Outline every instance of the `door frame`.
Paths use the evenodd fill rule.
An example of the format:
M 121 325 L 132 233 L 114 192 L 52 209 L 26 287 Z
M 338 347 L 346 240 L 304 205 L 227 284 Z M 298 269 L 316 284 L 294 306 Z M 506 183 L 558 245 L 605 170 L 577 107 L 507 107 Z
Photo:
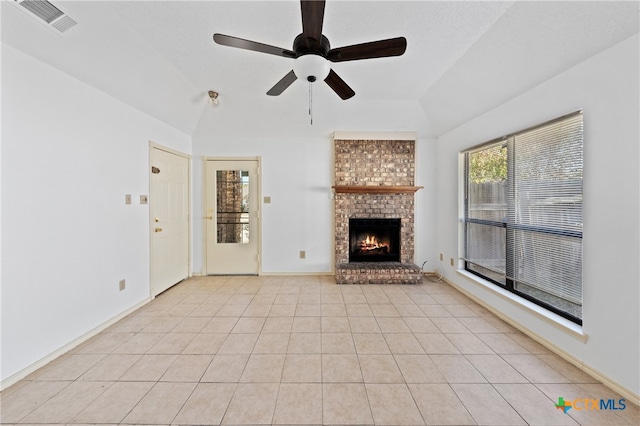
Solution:
M 258 208 L 257 213 L 258 217 L 257 232 L 257 236 L 258 276 L 262 275 L 262 209 L 261 207 L 263 198 L 262 195 L 262 162 L 261 156 L 247 157 L 213 157 L 203 156 L 202 161 L 202 215 L 201 219 L 202 225 L 202 243 L 203 247 L 202 268 L 202 275 L 208 275 L 207 266 L 207 221 L 206 217 L 207 193 L 207 188 L 206 169 L 208 161 L 257 161 L 257 174 Z
M 188 186 L 187 201 L 188 207 L 187 211 L 188 229 L 188 238 L 187 269 L 187 278 L 192 276 L 192 234 L 193 230 L 192 217 L 192 156 L 188 154 L 172 149 L 149 140 L 148 163 L 148 184 L 149 200 L 153 195 L 151 192 L 151 167 L 152 159 L 151 159 L 153 148 L 187 159 Z M 152 285 L 153 267 L 152 262 L 153 258 L 152 253 L 153 249 L 151 228 L 154 226 L 154 217 L 151 210 L 151 206 L 149 202 L 148 215 L 148 223 L 149 259 L 149 294 L 152 299 L 156 297 L 152 293 Z

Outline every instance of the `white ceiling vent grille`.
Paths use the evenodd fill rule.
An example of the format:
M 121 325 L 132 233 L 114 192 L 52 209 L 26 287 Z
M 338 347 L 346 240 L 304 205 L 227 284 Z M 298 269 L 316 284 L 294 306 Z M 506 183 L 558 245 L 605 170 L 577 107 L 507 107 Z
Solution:
M 30 15 L 37 18 L 49 27 L 54 29 L 59 33 L 63 33 L 77 24 L 77 22 L 67 15 L 57 7 L 47 0 L 14 0 L 22 9 L 28 11 Z
M 51 24 L 54 28 L 63 33 L 69 29 L 77 24 L 77 22 L 67 15 L 65 15 L 58 19 L 52 23 Z

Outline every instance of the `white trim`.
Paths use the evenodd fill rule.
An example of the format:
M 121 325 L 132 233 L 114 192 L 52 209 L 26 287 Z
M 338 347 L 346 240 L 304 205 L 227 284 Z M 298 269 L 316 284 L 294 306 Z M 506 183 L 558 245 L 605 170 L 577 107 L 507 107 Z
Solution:
M 416 141 L 418 138 L 417 132 L 356 132 L 336 131 L 333 135 L 333 140 L 411 140 Z
M 262 272 L 258 275 L 263 276 L 332 276 L 335 274 L 332 272 Z
M 475 295 L 454 283 L 445 277 L 442 278 L 445 282 L 491 312 L 498 317 L 525 334 L 576 367 L 598 380 L 608 387 L 636 405 L 640 405 L 640 395 L 625 387 L 598 370 L 557 346 L 542 336 L 532 331 L 512 318 L 504 314 L 492 306 Z M 567 332 L 571 335 L 586 343 L 589 335 L 583 334 L 573 334 L 573 332 Z M 512 300 L 510 292 L 505 295 L 495 292 L 501 296 L 507 296 L 506 300 Z M 547 319 L 547 322 L 554 325 L 561 329 L 555 321 Z M 472 280 L 476 280 L 475 276 L 468 274 Z M 462 271 L 456 271 L 466 277 L 466 274 Z M 522 304 L 516 302 L 518 305 L 523 306 Z
M 640 394 L 636 394 L 631 390 L 621 385 L 615 381 L 591 366 L 583 363 L 582 370 L 586 373 L 601 381 L 603 384 L 622 396 L 629 401 L 638 406 L 640 405 Z
M 207 194 L 206 193 L 207 188 L 206 177 L 206 170 L 207 158 L 203 156 L 201 163 L 201 211 L 198 213 L 202 223 L 201 232 L 202 253 L 201 268 L 200 276 L 207 276 L 207 261 L 206 263 L 207 255 L 207 220 L 205 219 L 206 201 Z
M 261 157 L 259 156 L 235 157 L 219 157 L 215 156 L 213 157 L 209 156 L 205 156 L 204 158 L 203 156 L 204 161 L 258 161 L 258 162 L 260 166 L 261 161 Z
M 258 251 L 257 255 L 258 259 L 258 275 L 260 275 L 262 271 L 262 257 L 263 249 L 262 251 L 263 237 L 262 230 L 263 216 L 262 201 L 263 203 L 262 182 L 262 157 L 257 155 L 256 160 L 258 164 L 257 176 L 258 204 L 257 202 L 258 210 Z
M 331 180 L 331 187 L 328 188 L 331 207 L 330 216 L 330 227 L 327 231 L 331 238 L 329 246 L 329 254 L 331 274 L 335 275 L 336 251 L 336 216 L 336 210 L 335 191 L 331 189 L 336 185 L 336 149 L 335 136 L 331 141 L 331 156 L 330 160 Z
M 191 160 L 192 156 L 188 154 L 178 151 L 172 149 L 156 143 L 152 141 L 149 141 L 149 147 L 158 149 L 175 155 Z
M 585 333 L 580 325 L 576 324 L 533 303 L 501 288 L 483 279 L 465 271 L 457 269 L 456 272 L 473 283 L 479 285 L 504 299 L 512 304 L 533 314 L 540 319 L 584 343 L 588 341 L 588 335 Z M 453 286 L 466 294 L 468 292 L 456 284 L 446 280 Z M 484 305 L 486 302 L 480 300 L 477 296 L 471 295 L 470 297 Z
M 153 299 L 149 297 L 117 315 L 70 342 L 44 357 L 5 379 L 0 384 L 0 392 L 15 384 L 29 375 L 93 337 L 148 303 Z

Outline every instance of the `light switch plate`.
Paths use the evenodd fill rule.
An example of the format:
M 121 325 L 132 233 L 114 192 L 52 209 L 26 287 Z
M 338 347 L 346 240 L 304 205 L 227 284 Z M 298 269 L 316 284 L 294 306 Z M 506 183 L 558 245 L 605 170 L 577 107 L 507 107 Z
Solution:
M 140 204 L 148 204 L 148 196 L 146 195 L 140 195 Z
M 125 204 L 131 204 L 131 194 L 125 194 Z
M 265 196 L 264 199 L 264 203 L 266 204 L 270 204 L 271 202 L 271 197 L 269 196 Z

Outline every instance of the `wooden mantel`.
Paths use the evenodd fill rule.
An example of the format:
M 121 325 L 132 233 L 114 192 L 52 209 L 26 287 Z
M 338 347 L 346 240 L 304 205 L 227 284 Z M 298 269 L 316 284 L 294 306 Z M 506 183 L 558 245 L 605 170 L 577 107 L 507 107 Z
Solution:
M 335 193 L 357 193 L 362 194 L 366 193 L 371 194 L 408 193 L 414 193 L 418 190 L 423 188 L 423 186 L 395 186 L 391 185 L 377 186 L 368 186 L 360 185 L 356 186 L 352 185 L 335 185 L 331 187 L 335 190 Z

